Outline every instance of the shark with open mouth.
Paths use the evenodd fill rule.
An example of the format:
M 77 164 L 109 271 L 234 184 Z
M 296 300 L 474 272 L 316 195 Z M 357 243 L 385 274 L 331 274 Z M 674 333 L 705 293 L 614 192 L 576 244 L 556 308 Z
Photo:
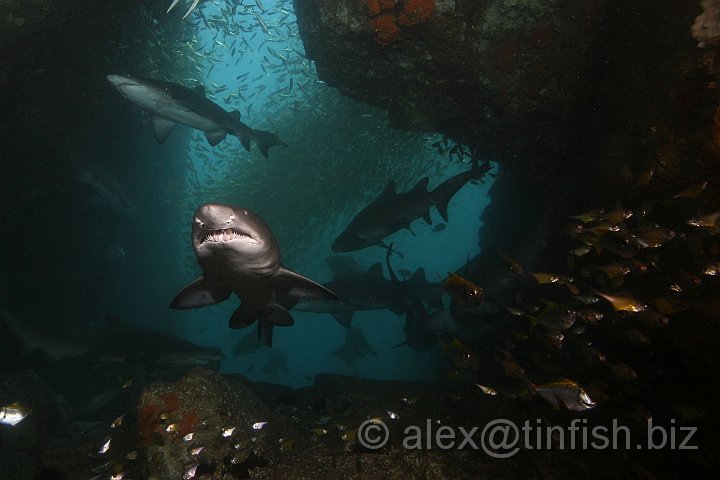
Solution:
M 230 328 L 244 328 L 258 320 L 259 336 L 264 338 L 268 345 L 272 345 L 272 330 L 274 326 L 290 326 L 295 322 L 280 297 L 332 300 L 338 298 L 333 292 L 311 280 L 282 266 L 280 262 L 280 250 L 277 241 L 269 227 L 261 217 L 247 209 L 219 204 L 205 204 L 198 208 L 194 216 L 192 227 L 192 246 L 204 274 L 183 289 L 173 300 L 170 307 L 174 309 L 190 309 L 203 307 L 224 301 L 234 292 L 243 304 L 232 314 L 229 323 Z

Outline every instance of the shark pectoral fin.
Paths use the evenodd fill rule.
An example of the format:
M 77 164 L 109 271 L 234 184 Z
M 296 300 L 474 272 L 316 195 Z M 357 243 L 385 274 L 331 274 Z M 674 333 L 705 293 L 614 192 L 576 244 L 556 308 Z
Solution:
M 155 137 L 158 143 L 163 143 L 167 138 L 170 133 L 176 124 L 175 122 L 166 118 L 156 115 L 152 115 L 151 120 L 152 126 Z
M 331 314 L 342 326 L 346 328 L 350 328 L 352 320 L 354 313 L 353 311 L 349 311 L 345 312 L 335 312 Z
M 432 220 L 431 218 L 429 208 L 423 215 L 423 219 L 428 225 L 432 225 Z
M 227 299 L 232 292 L 230 288 L 210 284 L 203 275 L 185 287 L 172 301 L 170 305 L 170 309 L 191 309 L 203 307 L 219 303 Z
M 216 132 L 206 132 L 206 137 L 208 142 L 211 146 L 215 146 L 217 145 L 225 139 L 227 134 L 223 131 L 220 131 Z
M 246 328 L 257 320 L 258 316 L 258 312 L 254 309 L 251 308 L 246 305 L 240 305 L 234 312 L 230 318 L 229 323 L 229 328 L 233 329 L 237 329 Z
M 338 298 L 334 293 L 321 285 L 297 273 L 283 267 L 280 267 L 273 278 L 272 283 L 273 288 L 297 298 L 314 299 L 325 299 L 334 300 Z

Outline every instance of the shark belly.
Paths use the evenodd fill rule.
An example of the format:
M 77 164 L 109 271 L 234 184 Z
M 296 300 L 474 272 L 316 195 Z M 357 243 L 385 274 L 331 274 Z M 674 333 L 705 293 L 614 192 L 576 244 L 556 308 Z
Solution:
M 206 132 L 226 132 L 226 128 L 220 123 L 210 118 L 206 117 L 186 108 L 173 104 L 156 109 L 156 114 L 165 119 L 178 123 Z

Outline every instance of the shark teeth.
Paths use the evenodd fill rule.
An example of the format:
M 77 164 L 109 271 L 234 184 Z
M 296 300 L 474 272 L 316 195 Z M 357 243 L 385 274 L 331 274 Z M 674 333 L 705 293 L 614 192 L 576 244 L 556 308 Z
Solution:
M 210 242 L 213 243 L 225 242 L 236 239 L 243 238 L 247 238 L 252 239 L 252 236 L 240 230 L 232 228 L 226 229 L 212 230 L 208 232 L 203 236 L 202 243 Z

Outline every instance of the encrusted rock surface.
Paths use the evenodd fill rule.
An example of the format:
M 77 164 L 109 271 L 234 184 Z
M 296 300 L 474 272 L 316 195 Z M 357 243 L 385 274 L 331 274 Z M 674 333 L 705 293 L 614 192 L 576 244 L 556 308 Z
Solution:
M 299 389 L 270 384 L 253 383 L 239 375 L 224 375 L 197 367 L 175 382 L 157 382 L 149 385 L 133 400 L 128 400 L 123 416 L 109 419 L 87 432 L 59 438 L 52 432 L 45 432 L 42 444 L 31 447 L 43 458 L 33 471 L 18 469 L 20 462 L 5 463 L 0 478 L 108 478 L 112 475 L 138 479 L 240 479 L 285 480 L 326 479 L 371 480 L 390 479 L 512 479 L 529 477 L 538 479 L 619 478 L 627 471 L 643 471 L 623 450 L 583 448 L 579 435 L 572 445 L 567 433 L 574 420 L 585 428 L 612 425 L 612 412 L 603 410 L 578 415 L 565 411 L 552 411 L 543 400 L 525 395 L 513 398 L 486 395 L 469 382 L 452 382 L 442 385 L 368 380 L 334 375 L 318 375 L 314 385 Z M 364 431 L 363 426 L 387 426 L 387 443 L 372 448 L 382 430 Z M 643 441 L 644 425 L 629 423 L 633 441 Z M 489 433 L 495 424 L 503 428 L 513 424 L 519 429 L 513 434 Z M 71 420 L 76 431 L 84 424 L 81 413 L 76 411 Z M 646 454 L 645 463 L 669 453 L 657 450 Z M 551 436 L 547 427 L 565 429 L 564 437 Z M 493 447 L 504 441 L 516 442 L 506 448 Z M 28 460 L 27 454 L 17 458 Z
M 720 147 L 703 147 L 720 136 L 715 108 L 719 102 L 715 80 L 719 74 L 717 48 L 697 49 L 692 22 L 703 10 L 698 0 L 685 0 L 649 5 L 643 1 L 597 0 L 574 2 L 555 0 L 403 0 L 294 0 L 299 26 L 308 57 L 315 61 L 320 78 L 344 94 L 388 110 L 395 127 L 440 133 L 471 148 L 478 158 L 499 161 L 502 173 L 491 192 L 492 203 L 484 215 L 479 241 L 484 252 L 496 246 L 528 260 L 533 254 L 523 255 L 530 242 L 537 245 L 557 231 L 559 221 L 573 210 L 614 202 L 626 192 L 633 192 L 643 171 L 654 170 L 657 187 L 680 190 L 695 180 L 692 173 L 718 161 Z
M 496 418 L 506 418 L 521 425 L 523 420 L 546 410 L 541 403 L 513 402 L 483 395 L 474 387 L 459 385 L 444 388 L 416 383 L 375 381 L 332 375 L 317 376 L 315 385 L 297 390 L 271 384 L 252 384 L 239 375 L 224 376 L 197 367 L 176 383 L 158 383 L 148 386 L 141 396 L 138 409 L 139 453 L 136 466 L 149 478 L 179 478 L 192 472 L 195 478 L 313 479 L 322 478 L 372 479 L 515 478 L 530 468 L 541 478 L 572 478 L 576 471 L 592 476 L 592 467 L 599 458 L 580 454 L 570 458 L 562 451 L 519 451 L 516 460 L 495 459 L 480 449 L 480 435 L 473 436 L 478 447 L 452 448 L 405 448 L 406 429 L 415 425 L 421 429 L 421 442 L 431 442 L 440 427 L 454 427 L 458 441 L 463 439 L 458 429 L 484 425 Z M 387 445 L 376 450 L 365 447 L 358 437 L 363 434 L 359 427 L 368 420 L 385 423 L 390 431 Z M 200 447 L 201 451 L 193 455 L 193 450 Z
M 193 369 L 177 383 L 160 383 L 149 386 L 142 394 L 138 409 L 138 428 L 145 451 L 146 464 L 144 470 L 147 477 L 154 475 L 164 478 L 181 478 L 186 471 L 197 464 L 200 472 L 212 473 L 217 479 L 228 473 L 240 474 L 255 465 L 267 463 L 266 458 L 273 458 L 273 452 L 268 443 L 264 431 L 252 428 L 256 423 L 264 421 L 267 417 L 261 401 L 249 387 L 239 382 L 229 382 L 218 374 L 209 370 Z M 193 448 L 204 447 L 200 453 L 193 456 Z
M 471 0 L 424 0 L 420 1 L 296 0 L 295 5 L 301 32 L 309 58 L 315 60 L 321 78 L 348 95 L 389 110 L 396 126 L 445 133 L 456 140 L 501 151 L 510 146 L 524 144 L 524 134 L 538 134 L 551 128 L 570 114 L 577 91 L 584 87 L 578 80 L 583 75 L 588 47 L 595 39 L 606 0 L 579 2 L 529 0 L 497 0 L 480 2 Z

